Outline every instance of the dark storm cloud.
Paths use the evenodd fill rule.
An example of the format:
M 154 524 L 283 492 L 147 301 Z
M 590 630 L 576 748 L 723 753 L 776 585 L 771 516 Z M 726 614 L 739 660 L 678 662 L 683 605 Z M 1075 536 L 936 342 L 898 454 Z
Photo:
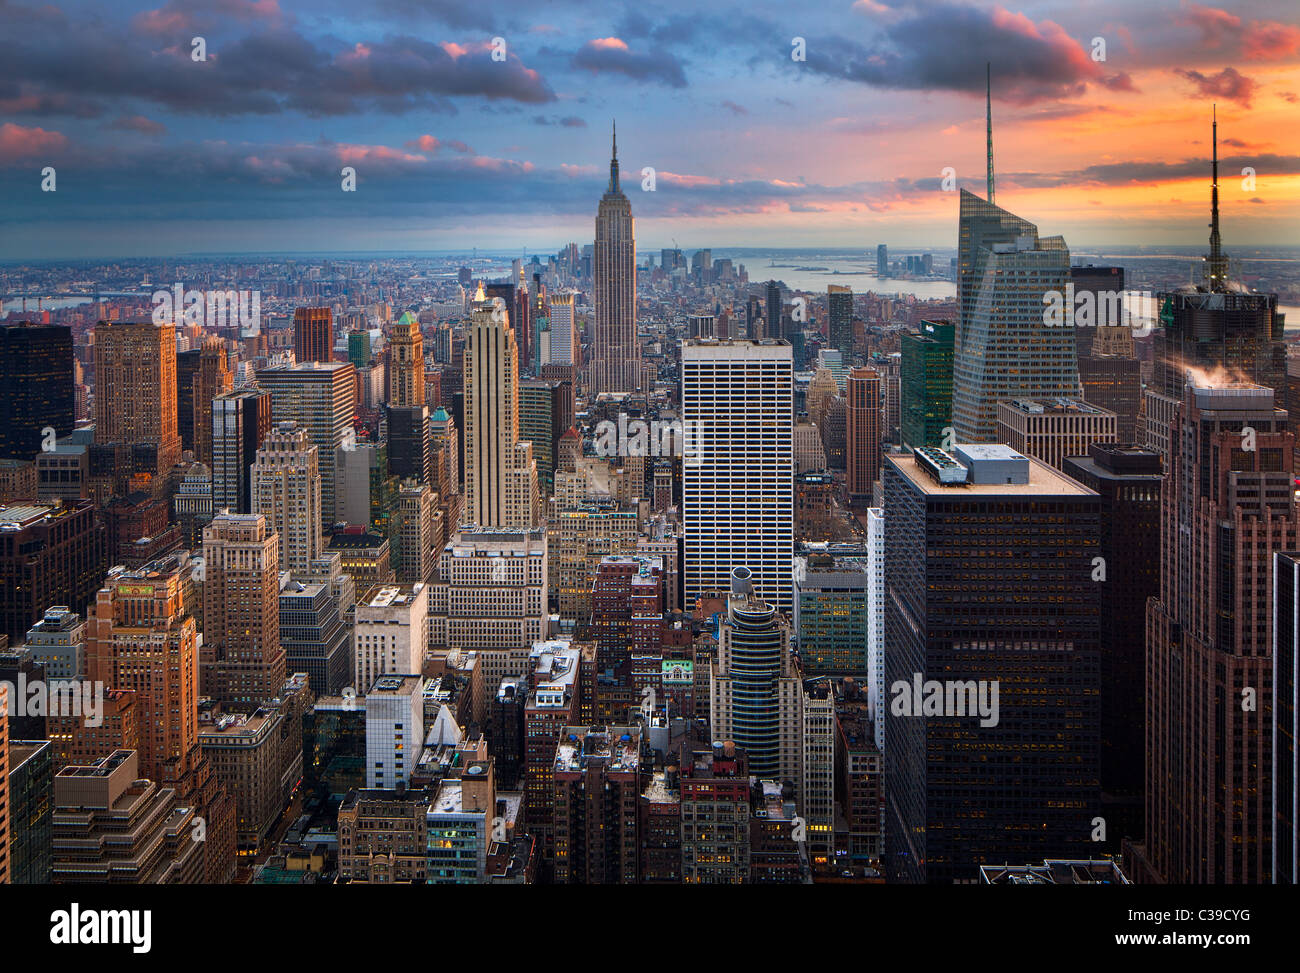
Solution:
M 596 38 L 583 45 L 572 57 L 572 65 L 596 73 L 618 73 L 635 80 L 653 82 L 676 88 L 686 87 L 687 83 L 683 66 L 676 57 L 664 50 L 634 51 L 623 41 L 616 37 Z
M 176 112 L 222 116 L 277 114 L 291 109 L 311 115 L 341 115 L 376 109 L 394 114 L 417 109 L 454 112 L 453 98 L 472 97 L 537 104 L 556 100 L 547 80 L 508 50 L 505 61 L 494 61 L 489 39 L 467 44 L 438 44 L 408 35 L 396 35 L 347 47 L 314 42 L 291 27 L 269 28 L 225 41 L 208 37 L 207 61 L 193 62 L 187 32 L 171 46 L 158 49 L 156 31 L 117 33 L 110 29 L 71 31 L 54 15 L 28 19 L 26 10 L 0 4 L 0 33 L 7 37 L 5 55 L 0 60 L 0 107 L 14 112 L 68 114 L 90 117 L 105 114 L 108 101 L 126 98 L 159 105 Z
M 1183 179 L 1204 179 L 1208 186 L 1211 170 L 1211 160 L 1207 157 L 1174 162 L 1134 161 L 1100 164 L 1069 172 L 1057 173 L 998 173 L 999 180 L 1024 188 L 1047 187 L 1145 185 Z M 1300 155 L 1259 154 L 1220 157 L 1220 183 L 1230 185 L 1244 167 L 1254 168 L 1259 176 L 1300 174 Z
M 120 131 L 129 131 L 151 136 L 165 134 L 167 130 L 165 125 L 140 115 L 120 117 L 108 124 L 108 128 Z
M 500 2 L 491 5 L 483 3 L 469 3 L 464 0 L 377 0 L 374 7 L 403 20 L 418 20 L 429 19 L 457 28 L 477 28 L 495 31 L 497 22 L 490 8 L 503 6 Z
M 1256 81 L 1239 73 L 1235 68 L 1229 66 L 1215 74 L 1207 75 L 1194 70 L 1177 70 L 1177 74 L 1192 82 L 1199 94 L 1208 97 L 1216 97 L 1237 102 L 1248 108 L 1257 88 Z
M 587 127 L 586 121 L 579 117 L 575 116 L 566 116 L 558 118 L 538 115 L 533 117 L 533 123 L 542 126 L 549 126 L 556 125 L 569 128 L 583 128 Z
M 986 61 L 992 64 L 994 98 L 1024 104 L 1045 99 L 1075 97 L 1083 94 L 1089 83 L 1106 83 L 1099 66 L 1077 42 L 1051 21 L 1036 24 L 1027 17 L 998 8 L 984 9 L 949 3 L 941 3 L 893 11 L 890 17 L 875 25 L 877 37 L 863 43 L 846 36 L 807 37 L 806 63 L 794 65 L 823 75 L 885 88 L 924 90 L 946 90 L 976 93 L 984 91 Z M 1125 85 L 1126 75 L 1117 75 L 1109 80 L 1112 87 Z

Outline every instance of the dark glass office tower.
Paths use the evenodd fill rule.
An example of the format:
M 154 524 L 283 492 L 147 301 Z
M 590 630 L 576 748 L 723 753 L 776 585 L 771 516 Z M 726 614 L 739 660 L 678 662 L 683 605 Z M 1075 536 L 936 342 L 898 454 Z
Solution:
M 1145 447 L 1114 443 L 1092 443 L 1087 456 L 1065 458 L 1063 471 L 1101 496 L 1101 533 L 1098 554 L 1104 561 L 1094 569 L 1100 596 L 1101 678 L 1101 763 L 1102 813 L 1107 823 L 1105 848 L 1118 852 L 1120 839 L 1142 836 L 1145 744 L 1142 715 L 1145 705 L 1145 618 L 1147 598 L 1158 596 L 1160 573 L 1160 515 L 1162 464 L 1159 454 Z
M 52 866 L 53 770 L 53 751 L 49 740 L 23 740 L 11 739 L 9 747 L 9 805 L 11 828 L 9 883 L 36 885 L 50 883 Z
M 1080 355 L 1078 365 L 1083 398 L 1087 403 L 1114 412 L 1117 417 L 1116 434 L 1120 442 L 1136 442 L 1139 438 L 1139 414 L 1141 407 L 1141 364 L 1136 358 L 1107 354 L 1097 355 Z
M 1089 858 L 1096 852 L 1091 837 L 1099 807 L 1099 592 L 1090 575 L 1099 546 L 1100 497 L 1042 462 L 998 444 L 957 446 L 952 454 L 928 447 L 906 456 L 886 455 L 883 473 L 885 537 L 885 775 L 886 799 L 884 868 L 891 882 L 940 883 L 978 879 L 980 865 L 1056 857 Z
M 765 332 L 765 321 L 763 305 L 763 299 L 755 295 L 748 298 L 746 305 L 746 318 L 745 337 L 752 338 Z
M 273 399 L 270 392 L 256 388 L 246 388 L 221 394 L 214 399 L 212 405 L 212 508 L 215 513 L 225 509 L 238 513 L 252 512 L 252 485 L 251 468 L 256 459 L 256 454 L 272 427 Z
M 853 306 L 853 293 L 850 287 L 836 285 L 828 285 L 828 338 L 831 345 L 840 351 L 846 366 L 853 361 L 853 339 L 852 328 Z
M 387 411 L 388 425 L 388 457 L 390 474 L 402 478 L 413 478 L 422 483 L 430 483 L 432 479 L 431 425 L 428 409 L 424 405 L 399 407 L 389 407 Z
M 904 447 L 941 446 L 945 428 L 952 425 L 952 399 L 953 357 L 955 326 L 949 321 L 921 321 L 919 333 L 905 333 L 901 340 L 901 433 Z
M 0 523 L 0 633 L 5 633 L 15 645 L 51 606 L 66 606 L 77 612 L 85 612 L 104 583 L 107 532 L 92 500 L 56 501 L 9 504 Z M 10 725 L 16 739 L 43 739 L 42 732 Z
M 194 397 L 196 376 L 200 369 L 202 350 L 197 348 L 177 353 L 177 424 L 183 450 L 195 450 L 195 430 Z
M 53 428 L 57 437 L 71 433 L 75 423 L 75 388 L 71 331 L 68 327 L 23 323 L 0 328 L 0 458 L 32 461 L 41 451 L 45 428 Z
M 766 290 L 766 316 L 765 331 L 762 337 L 771 338 L 783 338 L 781 325 L 782 321 L 782 305 L 781 290 L 776 281 L 772 280 L 767 283 Z M 756 337 L 751 331 L 748 337 L 752 338 Z
M 1132 357 L 1132 330 L 1125 327 L 1123 294 L 1125 285 L 1124 269 L 1119 267 L 1087 265 L 1071 267 L 1070 282 L 1073 286 L 1075 298 L 1071 307 L 1077 312 L 1074 316 L 1074 333 L 1078 355 L 1082 357 L 1105 351 L 1109 348 L 1108 338 L 1114 333 L 1123 332 L 1129 357 Z M 1090 300 L 1094 311 L 1086 314 L 1077 310 Z

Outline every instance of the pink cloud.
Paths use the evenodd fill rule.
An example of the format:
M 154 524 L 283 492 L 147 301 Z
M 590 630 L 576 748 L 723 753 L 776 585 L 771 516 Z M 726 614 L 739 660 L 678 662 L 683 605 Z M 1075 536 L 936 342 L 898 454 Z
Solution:
M 198 2 L 183 4 L 178 0 L 171 0 L 160 8 L 141 12 L 132 19 L 132 26 L 138 31 L 155 36 L 166 36 L 197 29 L 207 29 L 226 20 L 236 20 L 242 22 L 263 21 L 274 26 L 284 25 L 287 18 L 279 6 L 278 0 L 202 0 Z
M 372 161 L 426 162 L 423 156 L 404 152 L 385 145 L 339 144 L 334 146 L 335 152 L 340 161 L 348 163 Z
M 1300 27 L 1272 22 L 1254 22 L 1243 40 L 1243 53 L 1248 59 L 1259 60 L 1278 59 L 1294 55 L 1300 51 Z
M 668 171 L 660 170 L 657 175 L 659 181 L 690 188 L 702 186 L 716 186 L 723 185 L 721 181 L 715 178 L 676 173 Z
M 58 152 L 67 146 L 69 140 L 62 133 L 37 127 L 25 127 L 12 123 L 4 123 L 0 128 L 0 162 L 8 162 Z
M 1191 4 L 1183 19 L 1200 28 L 1202 43 L 1218 46 L 1222 42 L 1224 33 L 1234 33 L 1240 29 L 1241 18 L 1224 10 Z
M 425 152 L 436 152 L 440 148 L 441 142 L 435 137 L 429 134 L 425 134 L 412 141 L 405 143 L 407 148 L 415 148 Z

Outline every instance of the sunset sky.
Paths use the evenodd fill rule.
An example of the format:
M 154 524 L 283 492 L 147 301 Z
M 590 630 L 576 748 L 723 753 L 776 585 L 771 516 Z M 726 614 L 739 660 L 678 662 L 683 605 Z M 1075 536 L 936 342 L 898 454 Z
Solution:
M 998 203 L 1078 246 L 1203 243 L 1207 232 L 1211 103 L 1218 105 L 1225 247 L 1300 245 L 1300 16 L 1291 0 L 1236 3 L 1224 9 L 1175 0 L 1000 4 L 890 2 L 464 2 L 460 0 L 211 0 L 105 4 L 0 0 L 0 260 L 217 251 L 503 249 L 555 250 L 566 242 L 590 243 L 596 203 L 607 178 L 611 118 L 618 121 L 620 159 L 642 249 L 680 246 L 955 246 L 957 194 L 940 190 L 941 170 L 951 165 L 962 187 L 984 194 L 984 62 L 992 61 Z M 340 168 L 356 167 L 358 192 L 340 191 Z M 41 169 L 56 167 L 57 192 L 41 192 Z M 655 192 L 642 191 L 642 168 L 656 169 Z M 205 39 L 207 60 L 191 59 L 193 37 Z M 804 38 L 806 61 L 791 58 L 795 37 Z M 1105 41 L 1105 61 L 1093 60 L 1094 37 Z M 505 60 L 492 60 L 496 37 L 505 41 Z M 1253 189 L 1242 184 L 1247 165 L 1257 172 Z

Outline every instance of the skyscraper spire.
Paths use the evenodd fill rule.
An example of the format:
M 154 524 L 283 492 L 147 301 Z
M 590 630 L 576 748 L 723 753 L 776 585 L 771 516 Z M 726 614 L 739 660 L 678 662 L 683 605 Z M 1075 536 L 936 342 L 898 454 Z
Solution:
M 989 203 L 995 203 L 995 189 L 991 113 L 991 63 L 986 61 L 986 130 L 987 152 L 987 198 Z
M 1221 252 L 1221 241 L 1219 225 L 1217 135 L 1217 104 L 1212 109 L 1212 193 L 1211 198 L 1212 210 L 1210 228 L 1210 253 L 1207 258 L 1206 271 L 1208 288 L 1212 291 L 1221 291 L 1225 289 L 1227 278 L 1227 257 Z
M 609 192 L 620 192 L 619 177 L 619 170 L 617 156 L 616 127 L 616 120 L 613 125 L 612 151 L 610 167 L 610 181 L 608 189 Z

